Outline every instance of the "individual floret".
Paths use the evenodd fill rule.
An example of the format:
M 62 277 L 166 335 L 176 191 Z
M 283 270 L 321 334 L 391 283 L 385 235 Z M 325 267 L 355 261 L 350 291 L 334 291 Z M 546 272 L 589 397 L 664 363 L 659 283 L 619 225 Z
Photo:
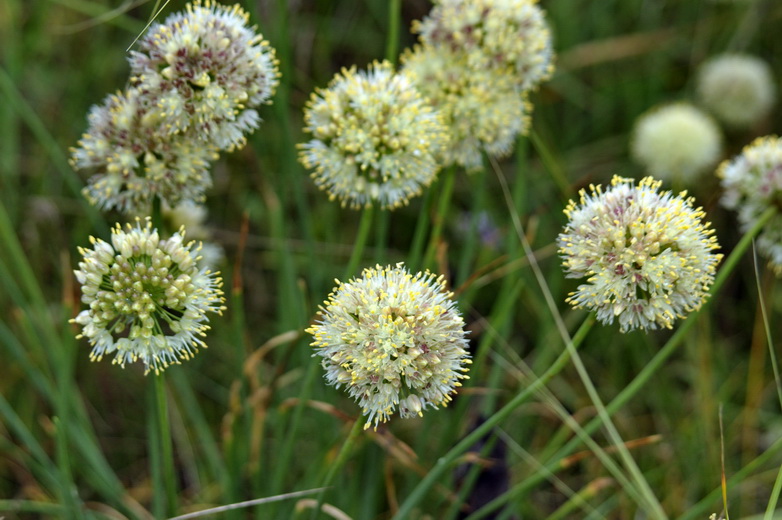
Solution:
M 618 319 L 621 332 L 637 329 L 671 328 L 674 321 L 699 308 L 707 297 L 718 264 L 722 255 L 712 252 L 719 247 L 709 223 L 703 223 L 704 211 L 693 207 L 694 200 L 684 192 L 675 196 L 668 192 L 659 192 L 661 183 L 648 176 L 636 184 L 634 180 L 615 176 L 607 190 L 594 186 L 580 192 L 580 202 L 571 201 L 564 212 L 570 220 L 557 240 L 567 278 L 587 278 L 566 300 L 575 307 L 596 310 L 598 321 L 609 324 Z

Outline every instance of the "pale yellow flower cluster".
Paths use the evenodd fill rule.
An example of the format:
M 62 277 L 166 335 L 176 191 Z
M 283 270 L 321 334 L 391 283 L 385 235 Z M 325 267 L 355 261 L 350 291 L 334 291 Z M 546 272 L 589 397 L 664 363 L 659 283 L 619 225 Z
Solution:
M 712 118 L 689 103 L 682 102 L 655 108 L 641 116 L 635 124 L 630 147 L 633 158 L 644 166 L 649 174 L 659 179 L 681 183 L 686 186 L 691 185 L 700 174 L 714 167 L 720 158 L 722 142 L 722 136 L 719 128 Z
M 314 336 L 313 346 L 321 357 L 327 381 L 338 388 L 345 386 L 350 396 L 357 400 L 367 418 L 366 428 L 387 421 L 397 408 L 402 418 L 419 415 L 428 407 L 446 406 L 466 375 L 469 359 L 463 321 L 452 299 L 453 294 L 445 290 L 443 276 L 436 277 L 428 272 L 412 275 L 401 263 L 394 266 L 366 268 L 361 277 L 338 285 L 321 308 L 320 319 L 306 331 Z
M 446 129 L 441 118 L 423 98 L 405 73 L 395 72 L 389 62 L 375 62 L 365 71 L 357 71 L 355 67 L 337 74 L 326 89 L 318 89 L 312 96 L 305 109 L 305 130 L 312 135 L 312 140 L 301 145 L 300 160 L 305 166 L 314 170 L 312 175 L 317 185 L 329 193 L 331 198 L 353 208 L 366 207 L 376 202 L 383 208 L 395 208 L 405 203 L 433 181 L 440 167 L 439 158 L 448 141 Z
M 497 158 L 509 155 L 517 136 L 528 131 L 531 107 L 527 95 L 553 72 L 553 56 L 551 36 L 542 11 L 534 0 L 438 0 L 426 19 L 413 25 L 414 31 L 419 32 L 421 43 L 402 56 L 403 69 L 411 73 L 421 91 L 442 115 L 450 131 L 451 142 L 444 157 L 445 164 L 457 164 L 470 169 L 481 168 L 483 152 Z
M 775 81 L 770 66 L 764 60 L 752 55 L 728 53 L 712 57 L 700 67 L 697 79 L 697 94 L 701 103 L 726 125 L 737 128 L 746 128 L 756 123 L 768 114 L 776 99 Z

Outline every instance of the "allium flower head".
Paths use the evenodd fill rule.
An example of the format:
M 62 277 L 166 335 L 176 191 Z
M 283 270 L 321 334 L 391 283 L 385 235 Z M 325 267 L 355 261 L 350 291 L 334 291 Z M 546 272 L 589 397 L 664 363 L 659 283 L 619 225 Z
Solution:
M 111 244 L 91 237 L 93 249 L 78 249 L 83 258 L 74 272 L 81 286 L 82 302 L 89 306 L 72 321 L 82 326 L 82 331 L 77 338 L 86 337 L 93 347 L 91 360 L 100 360 L 106 354 L 115 353 L 113 362 L 124 366 L 127 362 L 144 361 L 147 373 L 151 369 L 157 373 L 169 365 L 188 359 L 201 347 L 207 347 L 202 338 L 209 327 L 206 312 L 223 312 L 222 280 L 216 274 L 197 267 L 198 247 L 194 247 L 194 242 L 184 243 L 184 228 L 167 239 L 161 239 L 148 220 L 144 226 L 139 222 L 124 229 L 118 224 L 112 231 Z
M 697 93 L 702 103 L 723 122 L 734 127 L 747 127 L 755 123 L 767 114 L 773 105 L 776 95 L 775 83 L 769 65 L 761 59 L 750 55 L 736 54 L 723 54 L 710 59 L 701 66 L 697 80 Z
M 193 139 L 216 145 L 222 151 L 245 145 L 245 135 L 258 127 L 260 120 L 255 108 L 269 101 L 278 84 L 279 73 L 274 51 L 253 26 L 248 26 L 248 15 L 238 4 L 230 7 L 208 0 L 197 0 L 187 5 L 186 12 L 172 14 L 161 24 L 155 24 L 139 42 L 140 51 L 132 51 L 129 60 L 133 77 L 132 82 L 148 96 L 155 99 L 159 120 L 164 132 L 185 134 Z
M 421 34 L 421 40 L 424 45 L 446 46 L 456 53 L 463 53 L 471 69 L 499 68 L 514 76 L 523 90 L 534 88 L 550 76 L 553 70 L 553 55 L 551 35 L 542 11 L 535 0 L 436 0 L 432 12 L 420 22 L 414 23 L 413 31 Z
M 636 161 L 642 164 L 652 176 L 667 180 L 678 180 L 686 184 L 694 181 L 697 176 L 718 161 L 721 149 L 721 136 L 718 126 L 711 118 L 690 104 L 684 103 L 676 103 L 653 109 L 640 117 L 636 123 L 631 142 L 631 152 Z
M 212 184 L 208 169 L 211 160 L 216 159 L 216 150 L 208 145 L 181 139 L 170 139 L 159 134 L 157 121 L 149 102 L 138 89 L 133 88 L 108 96 L 101 105 L 93 106 L 88 117 L 90 127 L 72 151 L 71 162 L 74 169 L 95 172 L 82 192 L 91 203 L 103 209 L 116 209 L 127 214 L 147 212 L 155 195 L 173 206 L 184 200 L 203 201 L 205 192 Z
M 394 208 L 406 203 L 432 182 L 440 166 L 438 159 L 447 141 L 446 129 L 440 117 L 419 93 L 406 74 L 395 72 L 389 62 L 374 62 L 366 72 L 345 69 L 333 79 L 327 88 L 316 90 L 305 108 L 305 130 L 312 134 L 312 140 L 301 145 L 300 160 L 308 168 L 314 168 L 313 177 L 317 185 L 344 204 L 356 208 L 377 202 L 384 208 Z
M 700 307 L 707 296 L 721 255 L 712 252 L 719 247 L 709 223 L 703 223 L 704 211 L 693 207 L 694 198 L 685 198 L 686 192 L 676 195 L 659 191 L 661 183 L 648 176 L 635 185 L 634 180 L 615 176 L 607 190 L 594 186 L 580 192 L 580 202 L 571 201 L 564 212 L 570 220 L 558 238 L 559 249 L 568 278 L 588 278 L 566 300 L 575 307 L 596 310 L 599 321 L 609 324 L 618 319 L 622 333 L 637 328 L 645 329 L 671 328 L 673 321 Z
M 782 139 L 775 136 L 760 137 L 744 148 L 741 154 L 731 160 L 723 162 L 718 169 L 717 174 L 720 178 L 724 192 L 721 202 L 727 208 L 737 210 L 739 223 L 744 232 L 753 226 L 762 213 L 772 206 L 782 207 Z M 758 251 L 769 258 L 770 264 L 778 276 L 782 276 L 782 216 L 778 212 L 764 227 L 757 239 Z
M 388 420 L 398 406 L 402 418 L 420 415 L 425 408 L 448 404 L 468 369 L 469 359 L 463 321 L 441 276 L 437 278 L 429 272 L 412 275 L 400 263 L 393 267 L 377 267 L 364 269 L 361 278 L 338 284 L 321 309 L 320 320 L 306 331 L 314 336 L 313 345 L 321 357 L 328 383 L 338 387 L 345 386 L 350 396 L 358 401 L 368 419 L 365 428 Z
M 496 68 L 484 68 L 472 69 L 464 53 L 456 53 L 444 46 L 416 46 L 413 51 L 407 51 L 402 57 L 403 71 L 409 73 L 418 88 L 442 115 L 450 135 L 450 142 L 444 154 L 445 165 L 456 164 L 472 170 L 482 167 L 482 151 L 493 157 L 501 158 L 511 154 L 517 135 L 526 133 L 529 127 L 531 106 L 527 96 L 513 77 Z

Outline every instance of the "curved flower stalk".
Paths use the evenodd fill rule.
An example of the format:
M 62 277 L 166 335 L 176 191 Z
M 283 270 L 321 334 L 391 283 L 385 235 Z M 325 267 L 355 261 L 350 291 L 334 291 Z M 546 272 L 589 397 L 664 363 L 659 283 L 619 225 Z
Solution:
M 757 57 L 743 54 L 724 54 L 708 59 L 699 70 L 697 80 L 697 93 L 700 100 L 716 117 L 728 125 L 737 128 L 748 127 L 756 123 L 768 114 L 776 99 L 776 86 L 771 69 L 767 62 Z
M 457 309 L 450 293 L 446 291 L 444 279 L 428 272 L 412 275 L 401 263 L 394 266 L 366 268 L 361 277 L 338 285 L 321 308 L 319 321 L 306 331 L 315 337 L 312 345 L 322 360 L 328 383 L 338 387 L 345 386 L 350 396 L 358 401 L 367 420 L 365 428 L 387 421 L 397 408 L 402 418 L 420 415 L 428 407 L 446 406 L 468 370 L 469 358 L 463 320 Z
M 203 201 L 207 190 L 212 183 L 208 168 L 217 155 L 213 147 L 185 140 L 164 138 L 158 133 L 156 119 L 148 101 L 138 89 L 132 89 L 108 96 L 102 105 L 93 106 L 88 117 L 90 127 L 72 151 L 71 164 L 76 170 L 86 170 L 95 172 L 83 190 L 85 197 L 93 204 L 104 210 L 116 209 L 127 214 L 147 213 L 155 196 L 172 205 L 184 200 Z
M 557 239 L 567 277 L 588 279 L 565 300 L 575 307 L 596 310 L 598 320 L 607 324 L 619 321 L 621 333 L 636 329 L 671 328 L 674 320 L 700 308 L 714 279 L 715 269 L 723 255 L 712 252 L 719 247 L 709 223 L 702 222 L 705 215 L 701 208 L 693 208 L 694 198 L 685 198 L 686 192 L 677 195 L 659 191 L 661 183 L 648 176 L 636 184 L 634 180 L 615 176 L 605 191 L 600 187 L 590 186 L 590 192 L 581 189 L 579 204 L 572 200 L 565 210 L 569 221 Z
M 741 229 L 745 232 L 754 226 L 763 213 L 770 207 L 779 207 L 782 202 L 782 139 L 776 136 L 760 137 L 744 148 L 741 154 L 722 163 L 718 169 L 717 174 L 720 178 L 724 193 L 721 201 L 723 206 L 737 211 Z M 768 257 L 770 265 L 778 276 L 782 276 L 782 217 L 778 212 L 762 229 L 757 239 L 757 247 L 761 254 Z
M 676 103 L 652 109 L 641 116 L 636 123 L 631 142 L 631 152 L 635 160 L 642 164 L 652 176 L 664 180 L 680 181 L 686 185 L 694 182 L 698 175 L 716 164 L 720 157 L 722 137 L 719 128 L 712 118 L 688 103 Z
M 433 181 L 440 167 L 438 160 L 447 142 L 446 129 L 440 117 L 415 88 L 406 73 L 396 73 L 389 62 L 374 62 L 366 72 L 345 69 L 333 79 L 327 88 L 316 90 L 305 108 L 305 130 L 314 138 L 300 146 L 300 160 L 308 168 L 314 169 L 312 176 L 318 186 L 328 192 L 329 197 L 353 208 L 366 207 L 377 201 L 381 207 L 392 209 L 405 204 Z
M 118 223 L 112 231 L 111 244 L 91 237 L 92 249 L 78 249 L 83 258 L 74 272 L 81 286 L 83 303 L 89 306 L 72 321 L 82 326 L 82 332 L 76 338 L 86 337 L 93 347 L 91 360 L 101 360 L 105 354 L 114 354 L 113 363 L 123 366 L 128 362 L 143 361 L 147 374 L 151 369 L 157 373 L 169 366 L 191 358 L 198 348 L 208 346 L 201 338 L 209 328 L 207 313 L 221 314 L 225 309 L 220 274 L 197 267 L 199 247 L 194 242 L 184 243 L 184 228 L 167 239 L 161 239 L 149 220 L 143 226 L 138 219 L 135 226 L 128 225 L 124 230 Z
M 163 134 L 181 134 L 189 139 L 230 151 L 245 145 L 246 135 L 259 126 L 260 119 L 255 107 L 269 103 L 278 83 L 279 73 L 274 51 L 254 28 L 247 25 L 249 16 L 238 4 L 230 7 L 208 0 L 197 0 L 186 6 L 186 12 L 172 14 L 161 24 L 155 24 L 139 42 L 140 51 L 132 51 L 129 60 L 132 74 L 131 83 L 151 99 L 158 108 L 155 114 Z
M 469 64 L 466 55 L 454 52 L 444 46 L 416 46 L 412 51 L 408 51 L 402 56 L 403 70 L 413 78 L 417 87 L 429 100 L 442 116 L 450 135 L 450 142 L 443 155 L 445 165 L 457 164 L 469 170 L 479 169 L 483 163 L 482 152 L 499 159 L 511 154 L 517 136 L 526 134 L 529 128 L 531 107 L 526 93 L 519 86 L 514 77 L 496 68 L 472 68 Z
M 448 47 L 452 52 L 463 54 L 470 69 L 500 69 L 513 76 L 522 90 L 534 89 L 543 81 L 549 78 L 553 70 L 553 54 L 551 34 L 542 11 L 535 0 L 438 0 L 428 16 L 420 22 L 414 22 L 413 31 L 421 34 L 421 42 L 425 45 Z

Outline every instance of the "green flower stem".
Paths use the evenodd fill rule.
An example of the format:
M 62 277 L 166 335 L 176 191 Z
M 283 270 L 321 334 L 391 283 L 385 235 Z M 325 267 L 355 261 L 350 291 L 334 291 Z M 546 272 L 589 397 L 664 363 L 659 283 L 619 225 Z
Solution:
M 435 217 L 434 224 L 427 251 L 424 258 L 423 267 L 427 268 L 432 265 L 440 240 L 444 223 L 446 219 L 455 182 L 455 166 L 450 166 L 443 173 L 443 177 L 440 188 L 440 196 L 437 213 Z
M 420 266 L 421 257 L 423 253 L 425 238 L 429 223 L 428 217 L 433 198 L 433 190 L 427 189 L 425 191 L 419 216 L 418 216 L 410 250 L 408 257 L 408 267 L 412 270 L 418 270 Z
M 520 392 L 502 408 L 496 412 L 482 424 L 466 436 L 442 457 L 415 488 L 400 507 L 393 519 L 402 520 L 410 517 L 413 509 L 424 497 L 427 491 L 433 486 L 461 455 L 493 428 L 542 388 L 556 375 L 568 365 L 572 352 L 582 343 L 595 321 L 594 315 L 589 315 L 572 338 L 572 349 L 566 349 L 543 374 L 526 388 Z
M 387 36 L 385 58 L 393 64 L 396 64 L 399 44 L 399 35 L 401 12 L 401 0 L 388 0 L 388 8 L 389 26 Z
M 363 210 L 358 232 L 352 253 L 347 266 L 344 276 L 345 280 L 349 279 L 357 274 L 356 272 L 362 259 L 362 257 L 369 233 L 371 229 L 372 218 L 374 210 L 374 206 L 369 206 Z
M 335 476 L 347 459 L 350 451 L 364 426 L 366 416 L 362 415 L 355 420 L 347 438 L 343 444 L 335 460 L 329 465 L 329 469 L 321 485 L 321 491 L 318 493 L 316 506 L 312 511 L 311 520 L 315 520 L 318 516 L 322 507 L 327 489 L 331 484 Z
M 164 372 L 153 375 L 154 383 L 155 405 L 157 416 L 157 432 L 160 457 L 157 458 L 157 463 L 161 466 L 155 470 L 162 476 L 165 493 L 165 497 L 158 497 L 165 500 L 165 510 L 168 517 L 176 514 L 177 508 L 176 475 L 174 470 L 173 447 L 168 414 L 168 407 Z M 153 438 L 149 442 L 156 442 Z
M 764 514 L 764 520 L 773 520 L 780 493 L 782 490 L 782 466 L 780 466 L 766 510 Z
M 543 163 L 557 185 L 562 195 L 564 200 L 568 200 L 572 198 L 573 194 L 573 190 L 561 164 L 557 162 L 555 157 L 545 144 L 538 134 L 534 130 L 530 132 L 530 138 L 534 147 L 540 156 Z
M 159 234 L 163 235 L 165 231 L 162 213 L 162 204 L 161 200 L 159 196 L 154 196 L 152 202 L 151 215 L 151 219 L 153 228 L 157 229 Z
M 711 298 L 706 301 L 700 310 L 696 311 L 685 320 L 681 324 L 666 343 L 638 374 L 605 408 L 609 416 L 624 406 L 651 378 L 682 342 L 690 328 L 694 325 L 697 315 L 704 311 L 721 288 L 751 244 L 753 239 L 776 213 L 775 208 L 769 208 L 745 234 L 724 262 L 722 268 L 718 271 L 710 291 Z M 470 519 L 478 519 L 495 510 L 543 480 L 550 474 L 560 469 L 560 461 L 575 451 L 581 444 L 580 438 L 574 438 L 551 457 L 552 462 L 545 466 L 546 470 L 539 472 L 530 478 L 528 485 L 518 487 L 512 492 L 497 498 L 473 514 Z M 589 435 L 602 425 L 602 417 L 596 417 L 582 429 Z
M 292 415 L 289 423 L 290 427 L 287 431 L 292 433 L 286 436 L 279 456 L 275 462 L 275 469 L 272 475 L 271 495 L 276 495 L 280 493 L 284 486 L 286 477 L 288 477 L 288 470 L 291 466 L 291 461 L 293 458 L 294 446 L 298 438 L 296 434 L 302 431 L 301 426 L 302 419 L 307 402 L 310 398 L 316 375 L 320 367 L 320 363 L 310 359 L 303 377 L 302 385 L 298 393 L 298 402 L 292 411 Z M 309 348 L 302 345 L 301 348 Z
M 476 174 L 468 180 L 475 181 L 478 185 L 472 185 L 472 191 L 470 215 L 469 221 L 464 239 L 464 246 L 458 266 L 455 286 L 459 286 L 468 280 L 477 257 L 481 249 L 480 240 L 480 231 L 478 228 L 480 212 L 487 206 L 487 191 L 488 184 L 483 177 Z

